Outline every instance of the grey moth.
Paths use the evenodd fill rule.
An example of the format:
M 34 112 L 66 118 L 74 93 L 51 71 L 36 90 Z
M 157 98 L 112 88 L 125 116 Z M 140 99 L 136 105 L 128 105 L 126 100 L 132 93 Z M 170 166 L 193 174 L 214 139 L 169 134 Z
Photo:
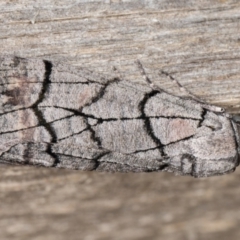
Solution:
M 49 61 L 34 59 L 27 59 L 11 56 L 0 57 L 0 163 L 9 164 L 28 164 L 52 167 L 92 171 L 123 172 L 144 172 L 167 171 L 182 175 L 191 175 L 195 177 L 205 177 L 233 172 L 239 163 L 238 156 L 239 141 L 238 126 L 230 115 L 215 108 L 191 98 L 182 98 L 169 94 L 163 90 L 154 88 L 149 85 L 142 85 L 123 80 L 117 77 L 107 77 L 82 68 L 74 68 L 61 63 L 53 63 Z

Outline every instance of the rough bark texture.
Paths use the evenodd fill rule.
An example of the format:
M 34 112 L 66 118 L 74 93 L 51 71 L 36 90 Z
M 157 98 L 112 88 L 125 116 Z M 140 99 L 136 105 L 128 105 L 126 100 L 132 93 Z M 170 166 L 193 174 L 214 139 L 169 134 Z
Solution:
M 134 61 L 140 59 L 152 81 L 166 90 L 177 91 L 175 85 L 164 76 L 159 76 L 159 70 L 163 70 L 171 74 L 181 82 L 187 89 L 208 102 L 225 108 L 232 113 L 239 113 L 240 86 L 239 29 L 240 4 L 237 0 L 227 1 L 223 0 L 197 1 L 102 1 L 29 1 L 0 1 L 0 54 L 11 54 L 23 57 L 37 57 L 52 60 L 63 60 L 70 65 L 85 66 L 99 72 L 111 73 L 113 65 L 118 69 L 119 75 L 130 81 L 144 82 Z M 230 175 L 201 180 L 184 177 L 178 177 L 165 173 L 131 174 L 105 174 L 93 172 L 78 172 L 65 170 L 24 167 L 9 167 L 3 166 L 0 170 L 1 174 L 0 193 L 1 210 L 0 215 L 1 239 L 84 239 L 174 239 L 240 239 L 239 223 L 239 186 L 240 174 L 239 170 Z

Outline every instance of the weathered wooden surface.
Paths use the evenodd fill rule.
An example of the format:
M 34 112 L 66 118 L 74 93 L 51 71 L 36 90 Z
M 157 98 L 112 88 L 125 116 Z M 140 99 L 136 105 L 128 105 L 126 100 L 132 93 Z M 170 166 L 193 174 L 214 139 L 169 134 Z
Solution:
M 64 60 L 69 64 L 88 67 L 96 71 L 113 72 L 112 67 L 116 67 L 123 78 L 133 81 L 143 82 L 134 60 L 140 59 L 151 79 L 165 89 L 178 93 L 177 88 L 166 77 L 157 75 L 160 69 L 167 71 L 179 80 L 186 88 L 207 101 L 226 108 L 233 113 L 240 113 L 240 69 L 239 34 L 240 4 L 238 0 L 182 1 L 132 1 L 85 1 L 81 0 L 59 1 L 48 0 L 38 1 L 23 0 L 13 1 L 0 1 L 0 54 L 12 54 L 24 57 L 36 57 L 53 60 Z M 188 177 L 177 177 L 171 174 L 163 173 L 133 174 L 112 174 L 25 167 L 14 167 L 2 166 L 0 170 L 1 179 L 0 184 L 0 239 L 7 239 L 80 239 L 88 240 L 109 239 L 187 239 L 191 240 L 206 239 L 238 239 L 240 235 L 239 226 L 240 222 L 239 191 L 240 170 L 230 175 L 199 180 Z

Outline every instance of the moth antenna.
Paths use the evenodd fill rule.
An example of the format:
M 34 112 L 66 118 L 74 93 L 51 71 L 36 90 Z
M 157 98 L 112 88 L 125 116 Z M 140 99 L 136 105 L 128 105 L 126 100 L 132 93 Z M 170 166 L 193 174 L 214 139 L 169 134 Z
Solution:
M 201 103 L 202 107 L 211 111 L 218 112 L 225 112 L 225 109 L 209 104 L 208 104 L 202 99 L 198 97 L 193 94 L 188 90 L 176 79 L 170 74 L 168 72 L 161 70 L 160 73 L 166 76 L 179 87 L 180 91 L 181 91 L 188 95 L 194 100 L 200 103 Z
M 141 62 L 139 61 L 141 60 L 137 60 L 136 62 L 140 72 L 145 81 L 149 84 L 150 87 L 159 91 L 162 91 L 162 89 L 154 84 L 147 75 L 145 71 Z
M 193 94 L 188 90 L 176 79 L 170 74 L 167 72 L 162 70 L 161 69 L 160 74 L 162 74 L 166 76 L 175 84 L 179 87 L 180 91 L 181 91 L 188 95 L 195 100 L 200 101 L 198 102 L 203 102 L 204 104 L 204 100 L 198 97 Z
M 200 103 L 203 108 L 214 112 L 221 112 L 222 114 L 226 110 L 220 107 L 208 104 L 203 100 L 202 99 L 197 97 L 189 91 L 183 86 L 182 86 L 180 82 L 176 80 L 173 76 L 166 72 L 162 70 L 161 69 L 160 73 L 165 75 L 179 87 L 181 91 L 185 92 L 186 94 L 190 96 L 190 98 Z M 139 61 L 141 60 L 137 60 L 136 62 L 141 73 L 144 79 L 150 86 L 150 87 L 159 91 L 162 91 L 162 89 L 154 84 L 153 83 L 147 75 L 141 62 Z

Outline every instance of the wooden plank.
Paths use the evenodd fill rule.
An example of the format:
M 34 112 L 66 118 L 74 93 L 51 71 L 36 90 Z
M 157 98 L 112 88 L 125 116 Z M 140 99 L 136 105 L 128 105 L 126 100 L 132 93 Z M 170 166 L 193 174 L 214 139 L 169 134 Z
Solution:
M 158 74 L 160 70 L 167 71 L 180 81 L 187 89 L 208 102 L 225 108 L 232 113 L 240 113 L 240 71 L 239 30 L 240 4 L 238 0 L 180 1 L 139 1 L 129 0 L 95 1 L 73 0 L 63 1 L 43 0 L 38 2 L 29 0 L 15 1 L 0 1 L 0 54 L 12 54 L 23 57 L 37 57 L 52 60 L 61 60 L 73 65 L 87 67 L 99 72 L 112 73 L 112 68 L 116 67 L 123 78 L 144 83 L 135 61 L 139 59 L 154 82 L 167 90 L 179 94 L 177 87 L 164 76 Z M 26 167 L 5 167 L 0 167 L 0 196 L 1 208 L 0 215 L 0 239 L 70 239 L 149 239 L 213 239 L 238 239 L 240 235 L 238 227 L 240 222 L 239 217 L 240 208 L 238 203 L 240 170 L 230 175 L 200 180 L 187 177 L 177 177 L 169 173 L 127 174 L 112 174 Z

